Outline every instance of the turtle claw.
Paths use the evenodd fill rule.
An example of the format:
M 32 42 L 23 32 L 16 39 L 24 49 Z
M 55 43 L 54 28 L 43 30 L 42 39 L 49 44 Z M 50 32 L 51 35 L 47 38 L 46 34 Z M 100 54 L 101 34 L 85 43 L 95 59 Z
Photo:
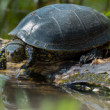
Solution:
M 82 64 L 85 64 L 87 59 L 86 58 L 85 54 L 84 56 L 83 54 L 80 58 L 79 65 L 82 66 Z
M 100 49 L 94 48 L 96 49 L 94 49 L 90 51 L 85 55 L 82 55 L 80 58 L 80 62 L 79 63 L 81 67 L 83 63 L 84 64 L 85 64 L 95 59 L 96 58 L 102 58 L 102 53 Z
M 83 63 L 84 64 L 85 64 L 91 61 L 96 58 L 96 55 L 94 54 L 89 54 L 89 53 L 86 55 L 82 55 L 80 58 L 80 62 L 79 63 L 81 67 Z
M 26 64 L 22 65 L 19 69 L 18 73 L 17 73 L 15 78 L 18 78 L 20 75 L 22 69 L 26 69 L 26 65 L 24 65 Z
M 20 74 L 20 68 L 18 72 L 19 73 L 17 73 L 15 78 L 18 78 Z
M 79 63 L 81 67 L 83 65 L 81 64 L 86 64 L 86 63 L 91 61 L 96 58 L 95 55 L 82 55 L 80 58 L 80 62 Z
M 26 64 L 22 65 L 19 69 L 18 73 L 17 73 L 15 78 L 19 78 L 20 74 L 22 69 L 25 69 L 25 72 L 22 72 L 26 75 L 24 76 L 27 77 L 30 75 L 30 71 L 28 70 L 26 65 L 24 65 Z

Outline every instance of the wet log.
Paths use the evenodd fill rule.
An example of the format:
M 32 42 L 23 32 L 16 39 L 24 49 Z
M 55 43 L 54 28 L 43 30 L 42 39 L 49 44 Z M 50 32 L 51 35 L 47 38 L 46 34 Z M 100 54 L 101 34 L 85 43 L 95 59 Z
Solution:
M 87 64 L 80 66 L 79 64 L 75 64 L 72 66 L 67 70 L 66 71 L 65 67 L 60 70 L 60 71 L 64 71 L 61 73 L 58 72 L 56 76 L 55 74 L 55 78 L 54 82 L 59 85 L 64 85 L 62 84 L 66 85 L 64 84 L 69 85 L 67 84 L 72 85 L 70 84 L 75 85 L 84 85 L 93 86 L 97 87 L 95 86 L 108 87 L 106 88 L 110 89 L 110 61 L 108 60 L 107 59 L 104 63 L 104 61 L 100 64 Z

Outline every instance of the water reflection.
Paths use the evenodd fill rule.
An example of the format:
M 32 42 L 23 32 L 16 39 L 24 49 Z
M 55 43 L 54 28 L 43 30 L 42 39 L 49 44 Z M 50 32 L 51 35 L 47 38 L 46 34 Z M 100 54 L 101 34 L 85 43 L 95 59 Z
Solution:
M 65 88 L 64 86 L 63 88 L 64 90 L 72 96 L 70 97 L 72 97 L 80 101 L 81 104 L 82 102 L 82 109 L 80 110 L 110 110 L 110 96 L 108 96 L 108 100 L 106 97 L 103 96 L 102 98 L 99 94 L 95 95 L 97 94 L 86 93 L 80 92 L 73 90 L 75 91 Z
M 26 80 L 22 79 L 17 80 L 15 79 L 10 79 L 6 76 L 2 75 L 2 77 L 0 77 L 0 88 L 2 88 L 0 94 L 1 92 L 0 96 L 2 100 L 0 102 L 0 110 L 5 110 L 3 109 L 10 110 L 68 110 L 105 110 L 103 109 L 109 110 L 110 106 L 110 98 L 108 94 L 108 98 L 103 96 L 103 97 L 97 94 L 87 93 L 89 92 L 83 93 L 76 91 L 71 90 L 63 87 L 62 89 L 53 85 L 53 83 L 39 82 L 32 81 L 25 79 Z
M 10 110 L 16 110 L 20 109 L 20 110 L 24 109 L 29 110 L 56 110 L 55 107 L 57 105 L 58 105 L 60 100 L 64 99 L 64 97 L 66 98 L 70 97 L 65 93 L 67 92 L 65 92 L 61 89 L 52 85 L 52 84 L 40 82 L 39 84 L 39 82 L 35 82 L 27 80 L 12 80 L 13 79 L 6 81 L 6 82 L 3 88 L 2 93 L 2 101 L 5 107 L 5 109 Z M 69 102 L 72 99 L 73 102 L 73 99 L 71 98 L 69 98 L 70 99 Z M 52 107 L 51 108 L 51 109 L 48 108 Z M 76 109 L 77 110 L 77 106 Z
M 18 80 L 8 80 L 5 84 L 3 88 L 2 95 L 2 99 L 5 106 L 8 110 L 16 110 L 17 108 L 21 108 L 25 107 L 29 109 L 30 107 L 35 108 L 39 108 L 40 104 L 43 100 L 48 99 L 48 100 L 52 100 L 54 104 L 54 101 L 56 101 L 56 99 L 62 97 L 65 93 L 58 88 L 46 83 L 37 83 L 30 81 L 20 80 L 16 81 Z

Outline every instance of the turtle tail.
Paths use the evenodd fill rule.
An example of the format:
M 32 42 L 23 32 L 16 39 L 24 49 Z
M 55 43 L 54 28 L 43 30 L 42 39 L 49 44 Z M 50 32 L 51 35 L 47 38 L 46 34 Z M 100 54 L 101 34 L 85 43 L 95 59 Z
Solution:
M 5 50 L 6 49 L 2 48 L 0 50 L 0 70 L 2 70 L 6 69 L 6 59 L 5 54 Z

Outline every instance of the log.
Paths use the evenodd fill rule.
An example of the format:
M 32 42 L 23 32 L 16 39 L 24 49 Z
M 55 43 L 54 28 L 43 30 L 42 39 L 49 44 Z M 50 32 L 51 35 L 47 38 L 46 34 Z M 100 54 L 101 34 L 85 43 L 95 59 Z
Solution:
M 81 66 L 79 64 L 75 64 L 72 66 L 67 70 L 65 68 L 65 67 L 60 70 L 61 71 L 63 71 L 65 69 L 67 71 L 60 73 L 58 72 L 54 79 L 55 79 L 54 82 L 59 85 L 61 85 L 65 84 L 63 85 L 67 84 L 65 85 L 71 84 L 75 85 L 76 84 L 94 86 L 99 86 L 108 87 L 106 88 L 110 89 L 110 62 L 108 59 L 107 61 L 102 63 L 103 64 L 85 64 Z

